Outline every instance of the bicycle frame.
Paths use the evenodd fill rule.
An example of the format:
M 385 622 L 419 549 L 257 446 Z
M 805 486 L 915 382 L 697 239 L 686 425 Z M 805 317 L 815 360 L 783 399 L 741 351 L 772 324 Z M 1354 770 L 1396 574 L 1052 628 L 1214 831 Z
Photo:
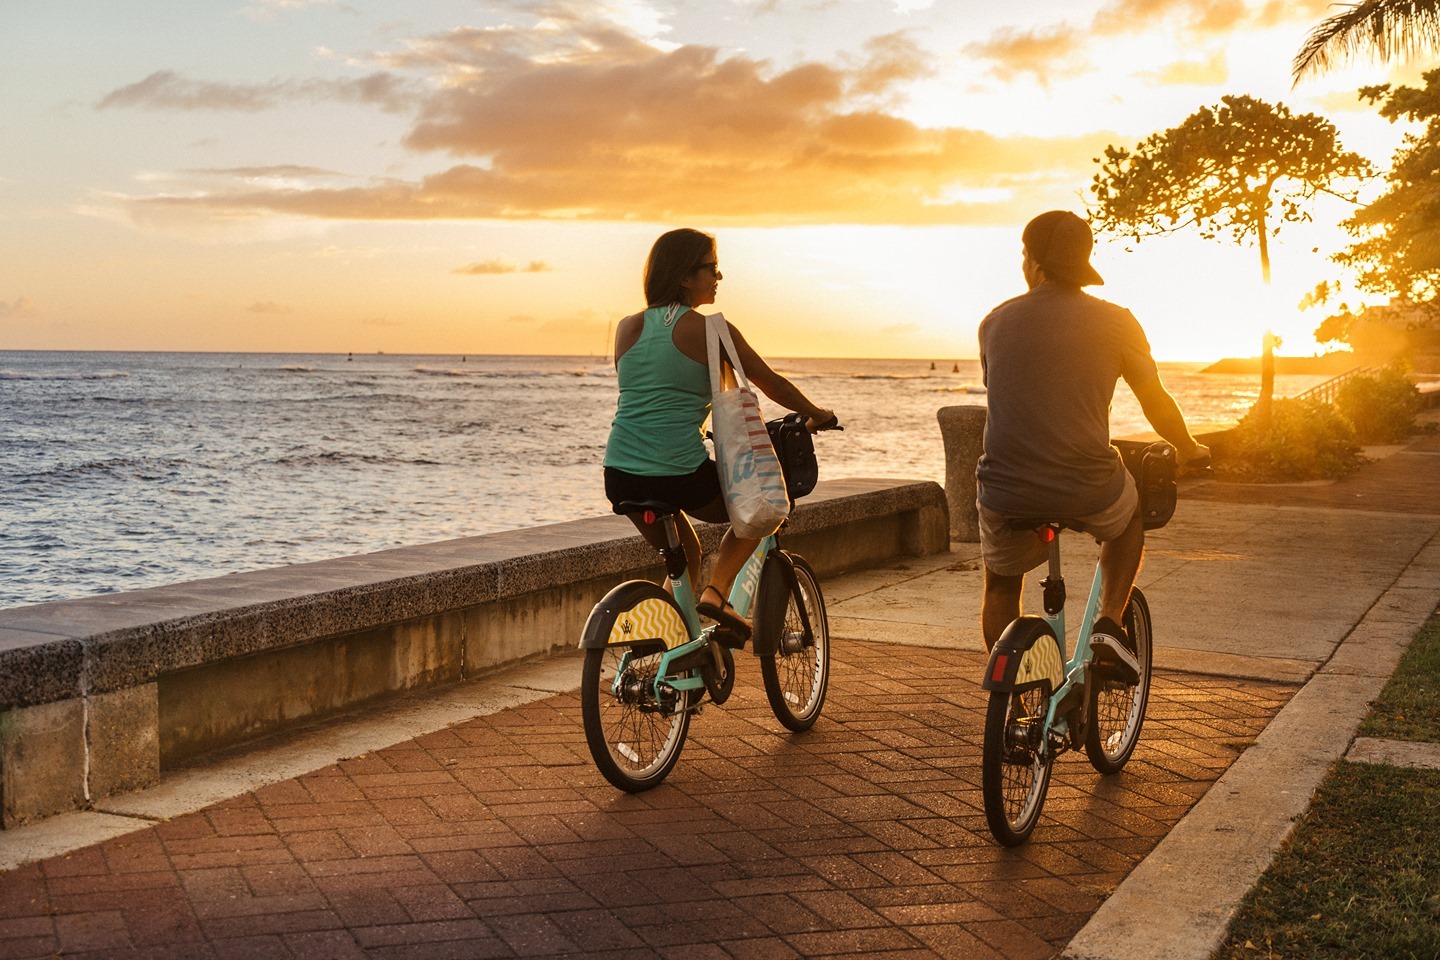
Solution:
M 690 583 L 685 555 L 680 543 L 675 515 L 661 517 L 666 535 L 667 547 L 661 551 L 666 563 L 666 577 L 690 637 L 690 641 L 668 649 L 662 656 L 653 685 L 653 693 L 659 700 L 662 685 L 676 691 L 685 692 L 704 688 L 704 679 L 698 675 L 676 676 L 683 671 L 673 669 L 673 664 L 704 648 L 714 627 L 702 627 L 696 607 L 698 600 Z M 765 560 L 778 546 L 778 531 L 762 539 L 735 579 L 728 600 L 741 617 L 748 617 L 756 594 Z M 622 661 L 622 666 L 628 663 L 632 654 L 627 652 Z M 621 672 L 617 672 L 616 683 L 620 682 Z
M 1057 716 L 1060 705 L 1064 703 L 1072 690 L 1084 688 L 1087 682 L 1085 670 L 1092 658 L 1091 637 L 1095 620 L 1098 614 L 1102 588 L 1101 568 L 1097 563 L 1087 601 L 1077 633 L 1074 652 L 1066 659 L 1066 639 L 1064 581 L 1060 566 L 1059 532 L 1055 531 L 1049 542 L 1049 567 L 1047 577 L 1041 582 L 1045 592 L 1045 619 L 1054 630 L 1062 660 L 1065 664 L 1065 681 L 1050 694 L 1044 728 L 1048 732 L 1069 733 L 1066 717 Z
M 1044 526 L 1038 532 L 1047 543 L 1049 551 L 1048 575 L 1041 582 L 1044 594 L 1044 617 L 1024 616 L 1014 621 L 995 645 L 982 687 L 987 690 L 1015 690 L 1049 681 L 1042 750 L 1049 750 L 1050 734 L 1068 735 L 1071 731 L 1067 715 L 1074 707 L 1074 698 L 1084 695 L 1088 681 L 1087 670 L 1093 659 L 1091 639 L 1094 621 L 1098 613 L 1102 589 L 1101 570 L 1097 564 L 1074 648 L 1067 657 L 1065 605 L 1066 590 L 1060 564 L 1059 529 Z

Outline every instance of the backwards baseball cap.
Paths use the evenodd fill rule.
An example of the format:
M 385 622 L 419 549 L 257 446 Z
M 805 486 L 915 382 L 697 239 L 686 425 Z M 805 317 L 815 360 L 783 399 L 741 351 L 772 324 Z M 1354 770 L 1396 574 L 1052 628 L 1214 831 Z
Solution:
M 1022 241 L 1031 258 L 1041 266 L 1049 278 L 1082 286 L 1104 284 L 1103 279 L 1089 263 L 1093 242 L 1092 232 L 1086 221 L 1069 211 L 1053 210 L 1036 216 L 1026 226 L 1022 235 Z

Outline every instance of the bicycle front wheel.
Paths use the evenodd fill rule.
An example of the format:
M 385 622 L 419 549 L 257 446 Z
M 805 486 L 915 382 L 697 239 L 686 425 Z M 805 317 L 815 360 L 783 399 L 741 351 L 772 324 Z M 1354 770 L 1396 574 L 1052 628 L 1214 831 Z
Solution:
M 774 642 L 775 651 L 761 656 L 760 665 L 765 690 L 774 715 L 789 730 L 799 732 L 810 729 L 821 714 L 827 691 L 830 663 L 830 649 L 826 611 L 817 578 L 805 559 L 787 554 L 793 573 L 793 582 L 788 582 L 780 562 L 768 562 L 762 572 L 762 595 L 773 597 L 781 589 L 786 600 L 782 611 L 779 604 L 762 602 L 758 609 L 768 622 L 756 625 Z
M 1037 823 L 1044 803 L 1053 764 L 1053 753 L 1045 748 L 1044 722 L 1048 695 L 1041 685 L 1020 691 L 992 691 L 990 695 L 982 751 L 982 790 L 987 821 L 993 837 L 1004 846 L 1016 846 L 1026 841 Z
M 1091 684 L 1089 709 L 1090 721 L 1086 738 L 1086 754 L 1096 770 L 1105 775 L 1116 773 L 1128 762 L 1137 744 L 1145 714 L 1151 682 L 1153 641 L 1148 604 L 1139 588 L 1134 588 L 1125 612 L 1123 625 L 1135 645 L 1134 653 L 1140 667 L 1138 682 L 1132 686 L 1115 679 L 1096 677 Z
M 691 716 L 683 697 L 678 696 L 669 702 L 657 700 L 653 685 L 665 647 L 657 645 L 646 649 L 615 646 L 586 650 L 581 689 L 582 715 L 588 748 L 598 769 L 611 784 L 631 794 L 658 786 L 675 766 L 687 735 Z

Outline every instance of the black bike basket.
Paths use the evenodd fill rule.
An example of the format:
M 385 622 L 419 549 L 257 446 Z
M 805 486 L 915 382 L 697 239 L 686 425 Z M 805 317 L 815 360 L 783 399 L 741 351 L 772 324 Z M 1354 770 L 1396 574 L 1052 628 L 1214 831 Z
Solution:
M 805 426 L 805 418 L 798 414 L 790 414 L 782 418 L 766 422 L 774 449 L 783 471 L 788 495 L 792 501 L 811 493 L 818 482 L 818 465 L 815 454 L 812 436 Z
M 1172 517 L 1176 509 L 1178 486 L 1177 482 L 1178 466 L 1176 451 L 1169 443 L 1161 441 L 1150 444 L 1144 448 L 1139 458 L 1139 469 L 1136 477 L 1141 506 L 1143 525 L 1145 529 L 1157 529 L 1166 525 Z

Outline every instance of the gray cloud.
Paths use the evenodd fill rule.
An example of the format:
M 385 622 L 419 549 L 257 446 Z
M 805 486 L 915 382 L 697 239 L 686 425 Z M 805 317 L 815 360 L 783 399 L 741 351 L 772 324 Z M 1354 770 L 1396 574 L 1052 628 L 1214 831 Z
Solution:
M 188 79 L 171 70 L 159 70 L 134 83 L 111 91 L 96 104 L 96 109 L 126 108 L 156 110 L 259 112 L 293 102 L 337 101 L 370 105 L 392 112 L 401 112 L 414 106 L 419 91 L 411 82 L 387 72 L 376 72 L 360 78 L 340 80 L 312 79 L 273 80 L 261 83 L 221 83 Z

